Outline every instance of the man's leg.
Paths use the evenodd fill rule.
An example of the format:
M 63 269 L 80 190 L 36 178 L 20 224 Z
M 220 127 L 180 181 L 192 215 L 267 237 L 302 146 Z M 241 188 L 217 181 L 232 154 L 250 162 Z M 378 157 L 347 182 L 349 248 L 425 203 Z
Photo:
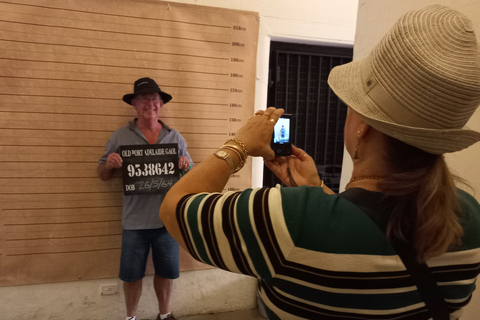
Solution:
M 127 317 L 131 317 L 136 316 L 137 310 L 138 305 L 142 291 L 142 279 L 139 280 L 134 282 L 124 282 L 124 291 Z
M 148 232 L 148 230 L 123 230 L 122 243 L 122 249 L 120 265 L 120 279 L 125 282 L 123 286 L 124 292 L 127 317 L 132 317 L 136 315 L 138 305 L 142 291 L 142 280 L 145 274 L 146 262 L 150 248 L 150 242 Z
M 164 227 L 160 229 L 157 229 L 157 233 L 155 239 L 152 243 L 152 257 L 155 269 L 154 286 L 158 301 L 159 307 L 159 315 L 165 315 L 171 312 L 170 305 L 171 296 L 173 284 L 173 279 L 179 278 L 179 245 L 168 233 Z
M 172 289 L 173 284 L 173 280 L 160 277 L 156 275 L 154 277 L 154 287 L 158 301 L 159 309 L 160 314 L 167 314 L 171 312 L 170 307 L 170 300 Z

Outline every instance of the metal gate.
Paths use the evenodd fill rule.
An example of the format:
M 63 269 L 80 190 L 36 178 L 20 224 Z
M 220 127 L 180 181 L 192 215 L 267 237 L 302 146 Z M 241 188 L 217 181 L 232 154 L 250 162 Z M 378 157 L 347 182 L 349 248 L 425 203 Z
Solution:
M 348 48 L 302 45 L 290 43 L 272 42 L 270 53 L 270 74 L 268 96 L 268 106 L 284 108 L 286 113 L 294 114 L 294 145 L 303 149 L 314 158 L 319 174 L 326 185 L 338 193 L 344 148 L 343 131 L 347 109 L 346 105 L 337 97 L 329 87 L 327 83 L 328 74 L 333 67 L 350 62 L 353 54 L 353 48 Z M 265 166 L 264 175 L 264 186 L 273 186 L 281 182 Z

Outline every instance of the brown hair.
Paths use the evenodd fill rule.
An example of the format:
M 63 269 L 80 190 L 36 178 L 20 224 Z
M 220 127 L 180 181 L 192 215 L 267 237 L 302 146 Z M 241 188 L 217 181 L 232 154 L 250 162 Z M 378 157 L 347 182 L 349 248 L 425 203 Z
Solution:
M 392 239 L 399 239 L 412 243 L 416 251 L 418 261 L 424 261 L 429 258 L 443 254 L 456 245 L 460 243 L 463 233 L 463 229 L 460 224 L 460 213 L 458 209 L 458 196 L 454 177 L 450 172 L 442 155 L 431 154 L 386 135 L 386 146 L 385 155 L 389 173 L 378 185 L 379 190 L 387 194 L 396 196 L 394 208 L 391 214 L 387 229 L 387 238 Z

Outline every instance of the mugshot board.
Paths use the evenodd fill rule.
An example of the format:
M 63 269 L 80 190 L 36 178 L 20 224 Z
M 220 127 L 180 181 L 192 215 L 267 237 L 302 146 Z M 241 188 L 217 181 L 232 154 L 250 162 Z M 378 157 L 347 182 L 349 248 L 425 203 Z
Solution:
M 133 108 L 122 101 L 122 95 L 132 92 L 134 80 L 143 77 L 151 77 L 174 98 L 162 108 L 160 118 L 169 126 L 180 132 L 187 142 L 191 158 L 197 165 L 226 141 L 253 113 L 255 82 L 255 66 L 259 22 L 258 13 L 155 1 L 115 0 L 13 0 L 0 3 L 0 43 L 0 286 L 114 277 L 118 275 L 122 228 L 121 223 L 123 185 L 121 173 L 108 182 L 100 181 L 96 174 L 97 163 L 111 134 L 136 116 Z M 251 186 L 251 162 L 233 176 L 224 190 L 239 190 Z M 181 251 L 181 270 L 194 270 L 208 267 Z

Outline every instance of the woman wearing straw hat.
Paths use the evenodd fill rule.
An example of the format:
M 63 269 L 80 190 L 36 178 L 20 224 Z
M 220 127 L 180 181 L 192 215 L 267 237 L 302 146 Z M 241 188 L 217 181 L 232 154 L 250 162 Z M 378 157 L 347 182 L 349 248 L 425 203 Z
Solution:
M 290 158 L 275 158 L 269 144 L 274 125 L 284 110 L 272 108 L 258 112 L 237 133 L 235 139 L 229 141 L 173 187 L 166 196 L 160 211 L 161 218 L 172 236 L 197 259 L 223 269 L 260 278 L 260 296 L 270 319 L 458 319 L 471 298 L 480 269 L 480 206 L 472 196 L 456 187 L 442 155 L 463 149 L 480 140 L 480 134 L 464 127 L 480 103 L 480 54 L 470 21 L 463 15 L 446 7 L 435 5 L 403 15 L 367 58 L 334 68 L 329 77 L 329 85 L 349 107 L 345 128 L 345 144 L 354 164 L 352 178 L 343 193 L 335 195 L 321 181 L 311 157 L 302 150 L 294 147 Z M 287 185 L 301 187 L 249 189 L 241 192 L 220 194 L 232 173 L 241 168 L 248 155 L 264 157 L 266 165 Z

